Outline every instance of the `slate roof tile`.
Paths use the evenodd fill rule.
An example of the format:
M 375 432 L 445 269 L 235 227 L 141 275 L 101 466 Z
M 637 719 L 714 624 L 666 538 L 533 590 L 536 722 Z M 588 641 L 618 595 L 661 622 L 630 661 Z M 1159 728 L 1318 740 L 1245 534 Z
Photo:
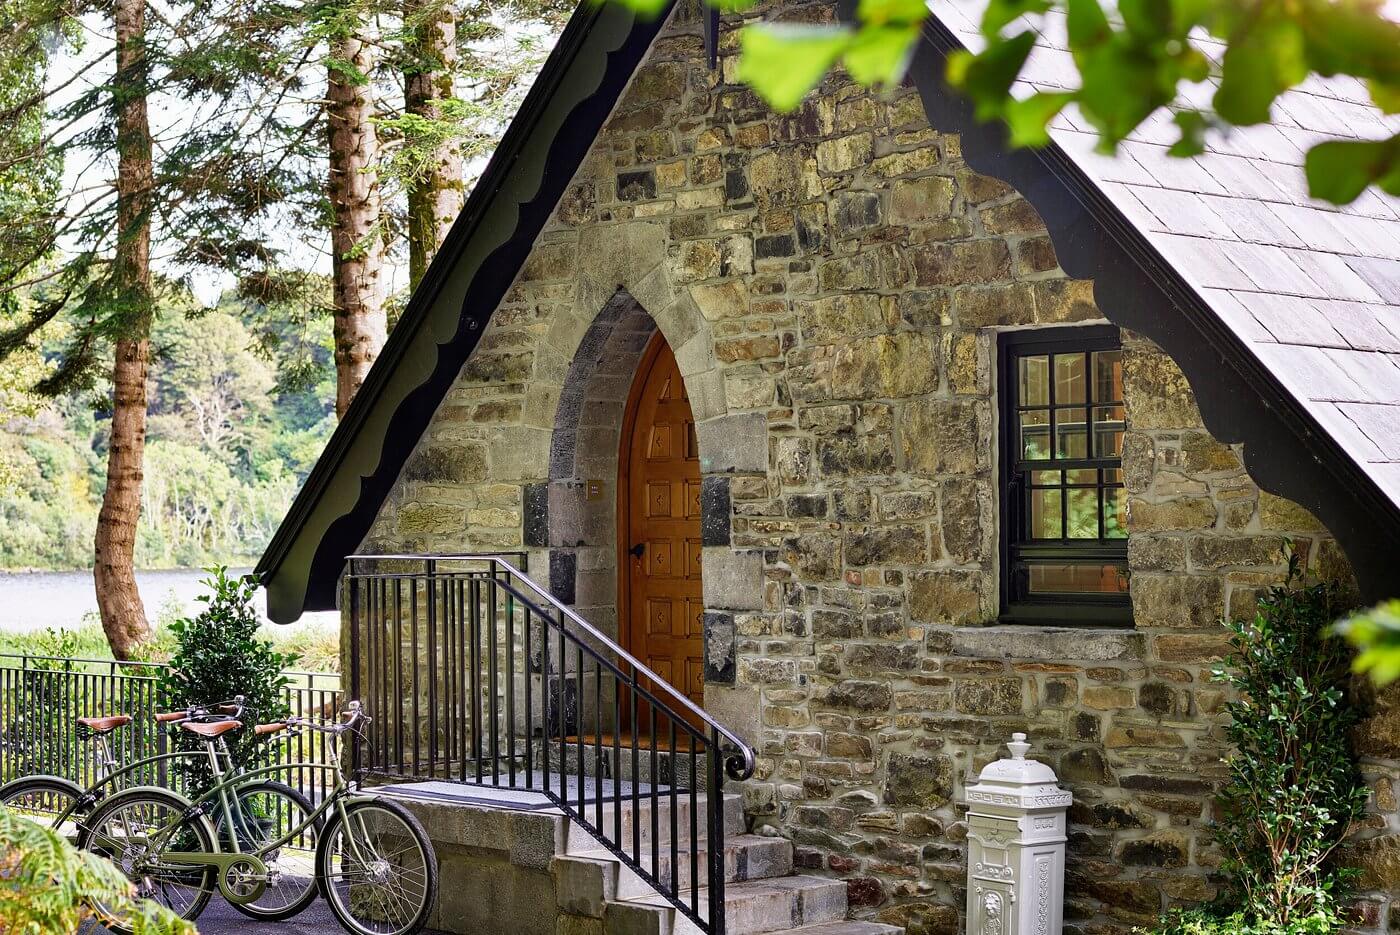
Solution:
M 1153 229 L 1168 232 L 1184 231 L 1193 235 L 1229 239 L 1235 239 L 1235 234 L 1219 214 L 1208 207 L 1201 199 L 1214 196 L 1201 196 L 1191 193 L 1148 187 L 1131 187 L 1132 194 L 1148 208 L 1158 221 Z M 1217 198 L 1222 202 L 1234 199 Z
M 1275 340 L 1282 343 L 1329 347 L 1348 348 L 1353 347 L 1334 326 L 1325 314 L 1311 301 L 1301 297 L 1255 292 L 1238 292 L 1233 296 Z
M 1375 405 L 1355 403 L 1345 403 L 1338 407 L 1380 450 L 1383 456 L 1388 459 L 1400 459 L 1400 407 L 1392 405 Z
M 1357 388 L 1352 398 L 1368 402 L 1393 405 L 1400 404 L 1400 373 L 1393 355 L 1379 352 L 1335 349 L 1323 349 L 1322 353 L 1331 358 L 1336 367 L 1344 371 Z
M 1400 314 L 1392 318 L 1396 330 L 1387 327 L 1385 320 L 1378 316 L 1376 306 L 1367 304 L 1339 301 L 1317 301 L 1313 303 L 1326 318 L 1329 323 L 1352 347 L 1362 350 L 1377 350 L 1400 353 Z
M 1318 284 L 1320 297 L 1355 300 L 1366 302 L 1380 302 L 1380 295 L 1348 265 L 1348 259 L 1354 262 L 1355 258 L 1345 258 L 1337 254 L 1312 250 L 1297 250 L 1284 248 L 1284 253 L 1314 282 Z
M 1242 300 L 1241 296 L 1248 297 L 1250 293 L 1237 294 L 1223 289 L 1202 288 L 1201 292 L 1205 296 L 1217 313 L 1235 332 L 1245 336 L 1252 341 L 1272 342 L 1277 340 L 1271 332 L 1251 313 Z
M 1378 293 L 1383 301 L 1392 306 L 1400 308 L 1400 261 L 1370 257 L 1353 256 L 1346 259 L 1346 264 L 1361 278 Z
M 1261 290 L 1295 295 L 1314 296 L 1322 294 L 1319 288 L 1282 248 L 1265 245 L 1215 241 L 1214 245 L 1232 262 Z

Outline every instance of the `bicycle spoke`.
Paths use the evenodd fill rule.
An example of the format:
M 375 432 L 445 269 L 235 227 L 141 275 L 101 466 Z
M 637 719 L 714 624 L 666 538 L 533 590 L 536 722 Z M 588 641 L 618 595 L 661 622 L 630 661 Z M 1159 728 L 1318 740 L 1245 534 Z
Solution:
M 382 935 L 411 931 L 420 923 L 429 897 L 430 881 L 429 859 L 412 830 L 390 809 L 369 805 L 359 807 L 335 827 L 326 850 L 328 860 L 323 869 L 332 905 L 354 931 Z

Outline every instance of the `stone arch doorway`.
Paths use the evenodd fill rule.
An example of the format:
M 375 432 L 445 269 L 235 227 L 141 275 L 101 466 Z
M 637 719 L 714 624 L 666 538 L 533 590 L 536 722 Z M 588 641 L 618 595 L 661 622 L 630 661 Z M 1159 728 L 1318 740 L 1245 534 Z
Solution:
M 694 415 L 675 356 L 661 332 L 651 336 L 634 377 L 624 413 L 618 459 L 617 512 L 619 634 L 625 648 L 699 707 L 704 705 L 704 613 L 702 575 L 701 471 Z

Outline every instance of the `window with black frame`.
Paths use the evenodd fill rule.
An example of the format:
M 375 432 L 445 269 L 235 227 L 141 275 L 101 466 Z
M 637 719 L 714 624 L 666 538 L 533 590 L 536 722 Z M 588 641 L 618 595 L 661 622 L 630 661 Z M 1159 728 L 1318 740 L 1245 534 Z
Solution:
M 1000 337 L 1001 449 L 1003 491 L 1002 538 L 1002 618 L 1010 622 L 1061 624 L 1127 624 L 1132 621 L 1128 587 L 1126 501 L 1121 460 L 1124 432 L 1123 357 L 1116 327 L 1077 327 L 1003 333 Z

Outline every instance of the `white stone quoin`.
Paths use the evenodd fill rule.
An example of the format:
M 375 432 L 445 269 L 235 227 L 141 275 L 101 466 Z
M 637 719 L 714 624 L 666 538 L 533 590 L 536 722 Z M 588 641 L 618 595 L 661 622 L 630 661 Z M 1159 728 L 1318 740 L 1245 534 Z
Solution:
M 1043 763 L 1025 758 L 1030 747 L 1024 733 L 1015 733 L 1007 745 L 1012 757 L 994 762 L 981 771 L 979 781 L 964 792 L 968 811 L 967 935 L 1061 935 L 1063 928 L 1064 883 L 1066 844 L 1066 813 L 1073 796 L 1059 787 L 1055 773 Z

